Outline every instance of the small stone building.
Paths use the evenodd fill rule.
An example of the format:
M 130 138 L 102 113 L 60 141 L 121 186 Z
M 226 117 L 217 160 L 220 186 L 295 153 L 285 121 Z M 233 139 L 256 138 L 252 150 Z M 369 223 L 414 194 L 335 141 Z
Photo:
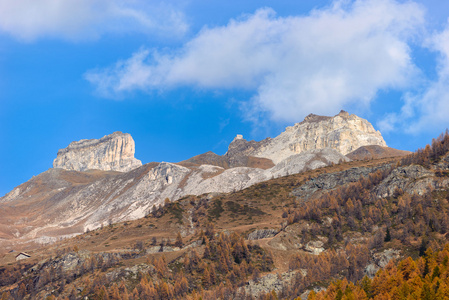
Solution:
M 17 261 L 30 258 L 32 256 L 24 252 L 20 252 L 16 257 L 16 261 Z

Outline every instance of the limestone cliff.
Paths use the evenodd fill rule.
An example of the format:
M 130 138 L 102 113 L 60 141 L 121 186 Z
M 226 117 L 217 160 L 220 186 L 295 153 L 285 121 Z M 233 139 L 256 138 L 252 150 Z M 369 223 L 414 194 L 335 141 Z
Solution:
M 91 169 L 95 169 L 107 171 L 115 171 L 126 172 L 141 166 L 141 161 L 134 158 L 135 148 L 135 144 L 130 134 L 119 132 L 115 132 L 100 139 L 82 140 L 70 143 L 68 147 L 58 151 L 57 156 L 53 163 L 53 168 L 62 168 L 67 170 L 84 171 Z
M 312 114 L 309 115 L 301 122 L 289 127 L 278 136 L 272 139 L 266 139 L 260 142 L 248 142 L 240 138 L 233 141 L 230 146 L 228 152 L 238 149 L 244 149 L 246 155 L 270 159 L 276 164 L 290 156 L 310 150 L 317 149 L 332 148 L 345 155 L 357 149 L 362 146 L 370 145 L 387 146 L 380 132 L 375 130 L 372 125 L 368 121 L 352 114 L 342 111 L 334 117 L 319 116 Z

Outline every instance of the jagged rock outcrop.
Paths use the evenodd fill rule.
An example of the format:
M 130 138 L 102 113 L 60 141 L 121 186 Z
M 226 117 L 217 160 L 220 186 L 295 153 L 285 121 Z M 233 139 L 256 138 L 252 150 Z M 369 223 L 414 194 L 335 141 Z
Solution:
M 260 142 L 249 142 L 242 139 L 241 137 L 234 139 L 230 146 L 230 150 L 236 149 L 248 156 L 262 157 L 270 159 L 276 164 L 290 156 L 309 150 L 317 149 L 332 148 L 345 155 L 365 145 L 376 145 L 385 147 L 387 146 L 380 132 L 375 130 L 370 122 L 353 114 L 342 111 L 334 117 L 319 116 L 312 114 L 308 115 L 302 122 L 288 128 L 278 136 L 272 139 L 266 139 Z
M 393 260 L 398 260 L 401 256 L 401 251 L 397 249 L 386 249 L 382 252 L 378 253 L 372 253 L 372 257 L 370 263 L 365 268 L 364 272 L 368 277 L 373 278 L 379 269 L 384 268 L 386 267 L 390 260 L 395 259 Z
M 437 164 L 436 169 L 440 170 L 444 170 L 445 171 L 449 170 L 449 154 L 446 154 L 446 155 L 442 157 L 441 161 Z
M 249 233 L 247 239 L 250 240 L 256 240 L 268 238 L 275 236 L 278 232 L 279 234 L 279 230 L 275 229 L 259 229 Z
M 238 135 L 229 146 L 227 153 L 221 156 L 210 151 L 193 157 L 185 161 L 178 163 L 185 166 L 200 165 L 207 164 L 221 167 L 225 169 L 239 167 L 244 167 L 268 169 L 274 166 L 274 163 L 269 159 L 261 157 L 255 157 L 247 154 L 254 152 L 255 148 L 259 148 L 264 142 L 247 141 L 240 135 Z
M 228 157 L 243 156 L 249 156 L 256 152 L 257 151 L 262 147 L 268 144 L 268 143 L 271 139 L 272 138 L 268 138 L 263 140 L 259 142 L 253 141 L 255 140 L 249 141 L 245 140 L 242 135 L 238 134 L 230 144 L 228 148 L 228 152 L 224 155 Z
M 126 172 L 141 166 L 141 161 L 134 158 L 135 148 L 135 144 L 130 134 L 119 132 L 115 132 L 100 139 L 82 140 L 70 143 L 68 147 L 58 151 L 57 156 L 53 163 L 53 168 L 62 168 L 68 170 L 85 171 L 90 169 L 107 170 Z
M 374 167 L 364 167 L 352 168 L 344 171 L 327 174 L 322 174 L 307 181 L 299 187 L 294 189 L 291 194 L 304 201 L 312 197 L 316 197 L 320 194 L 349 183 L 358 181 L 363 177 L 367 177 L 372 173 L 379 171 L 386 172 L 388 176 L 379 183 L 374 189 L 374 194 L 379 198 L 389 197 L 405 193 L 422 195 L 435 189 L 440 189 L 444 188 L 449 184 L 449 180 L 445 178 L 440 178 L 436 177 L 434 172 L 419 165 L 413 165 L 402 167 L 395 167 L 390 164 L 383 165 Z
M 377 186 L 375 191 L 378 197 L 388 197 L 394 195 L 394 193 L 399 191 L 411 194 L 417 194 L 421 195 L 437 187 L 438 184 L 434 177 L 434 173 L 419 165 L 412 165 L 404 167 L 399 167 L 393 170 L 391 174 L 386 178 Z
M 311 241 L 306 244 L 304 248 L 304 250 L 309 252 L 314 255 L 318 255 L 324 251 L 325 250 L 323 246 L 324 246 L 324 243 L 322 241 L 318 240 L 314 241 Z
M 237 135 L 234 139 L 229 145 L 228 150 L 224 156 L 229 163 L 230 167 L 234 167 L 245 166 L 252 167 L 269 168 L 275 165 L 272 160 L 264 157 L 258 157 L 252 156 L 256 151 L 262 147 L 267 144 L 270 138 L 268 138 L 259 142 L 253 141 L 248 141 L 244 139 L 242 135 Z
M 272 291 L 279 293 L 282 289 L 285 283 L 290 283 L 295 277 L 298 271 L 292 271 L 279 274 L 268 274 L 257 279 L 257 281 L 251 280 L 247 283 L 248 284 L 240 289 L 245 289 L 245 292 L 258 298 L 259 295 L 268 293 Z
M 316 195 L 316 193 L 323 193 L 348 183 L 355 182 L 359 180 L 363 177 L 367 177 L 371 174 L 379 170 L 383 171 L 391 168 L 389 164 L 381 166 L 373 167 L 366 167 L 352 168 L 341 172 L 337 172 L 328 174 L 322 174 L 318 176 L 307 181 L 299 187 L 292 191 L 292 195 L 304 200 L 309 199 L 312 195 Z

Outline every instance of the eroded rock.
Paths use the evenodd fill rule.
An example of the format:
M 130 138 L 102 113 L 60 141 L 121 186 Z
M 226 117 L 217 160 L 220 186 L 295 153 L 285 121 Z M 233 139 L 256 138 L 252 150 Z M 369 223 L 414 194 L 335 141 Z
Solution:
M 256 240 L 273 237 L 274 236 L 279 232 L 279 230 L 273 229 L 260 229 L 252 232 L 248 235 L 248 240 Z
M 363 177 L 367 177 L 371 174 L 379 170 L 382 171 L 390 169 L 390 165 L 382 165 L 384 166 L 372 167 L 364 167 L 352 168 L 341 172 L 337 172 L 328 174 L 322 174 L 314 178 L 312 178 L 299 187 L 293 190 L 292 194 L 297 197 L 306 200 L 308 199 L 317 192 L 325 192 L 348 183 L 356 182 Z
M 81 140 L 70 143 L 68 147 L 58 151 L 57 157 L 53 163 L 53 168 L 62 168 L 68 170 L 85 171 L 91 169 L 95 169 L 108 171 L 110 170 L 115 171 L 126 172 L 141 166 L 141 161 L 134 158 L 135 148 L 135 144 L 130 134 L 118 132 L 117 131 L 100 139 Z
M 248 151 L 248 155 L 259 157 L 269 158 L 276 164 L 290 156 L 296 154 L 309 150 L 317 149 L 332 148 L 344 155 L 353 151 L 364 145 L 372 145 L 387 146 L 380 132 L 375 130 L 371 123 L 353 114 L 342 111 L 334 117 L 317 116 L 312 114 L 308 116 L 301 122 L 289 127 L 277 137 L 268 140 L 264 140 L 260 147 L 253 146 L 254 152 Z
M 417 194 L 422 195 L 436 186 L 436 182 L 434 178 L 434 173 L 419 165 L 411 165 L 404 167 L 399 167 L 393 170 L 391 174 L 376 187 L 375 192 L 378 197 L 388 197 L 393 195 L 396 191 L 401 190 L 410 194 Z
M 307 251 L 315 255 L 319 255 L 321 253 L 325 250 L 323 246 L 324 246 L 324 243 L 322 241 L 318 240 L 316 241 L 311 241 L 306 244 L 304 248 Z
M 393 259 L 399 259 L 401 256 L 401 251 L 396 249 L 387 249 L 382 252 L 373 254 L 372 258 L 371 263 L 366 266 L 365 269 L 365 274 L 370 277 L 373 278 L 378 270 L 381 268 L 385 268 L 388 263 Z

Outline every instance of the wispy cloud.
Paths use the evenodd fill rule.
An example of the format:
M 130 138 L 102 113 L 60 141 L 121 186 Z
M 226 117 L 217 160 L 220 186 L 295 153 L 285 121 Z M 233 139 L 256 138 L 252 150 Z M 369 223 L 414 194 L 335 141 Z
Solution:
M 125 32 L 132 31 L 148 33 L 157 33 L 177 35 L 184 33 L 188 28 L 183 14 L 171 6 L 158 2 L 138 0 L 18 0 L 0 0 L 0 31 L 21 40 L 31 41 L 44 37 L 53 37 L 74 40 L 96 38 L 107 32 Z
M 276 121 L 296 121 L 310 112 L 326 114 L 335 113 L 344 106 L 354 104 L 369 105 L 380 89 L 401 88 L 408 86 L 418 72 L 410 56 L 409 41 L 424 23 L 423 10 L 419 5 L 411 2 L 400 3 L 392 0 L 363 0 L 351 2 L 338 0 L 331 6 L 320 10 L 316 10 L 305 16 L 280 17 L 272 10 L 267 8 L 231 21 L 226 26 L 202 29 L 195 37 L 180 48 L 169 53 L 140 49 L 128 59 L 108 68 L 86 72 L 86 78 L 95 85 L 104 96 L 111 97 L 138 89 L 145 91 L 183 86 L 217 89 L 243 89 L 255 92 L 247 106 L 249 117 L 257 118 L 261 113 Z
M 437 76 L 436 80 L 428 82 L 421 93 L 411 94 L 404 95 L 404 104 L 399 112 L 394 112 L 389 114 L 379 122 L 380 129 L 386 131 L 400 130 L 410 133 L 419 133 L 426 130 L 435 129 L 441 130 L 445 127 L 449 126 L 449 120 L 448 116 L 449 110 L 449 95 L 448 91 L 449 83 L 449 22 L 444 30 L 429 37 L 426 43 L 430 50 L 438 54 L 437 63 Z
M 133 55 L 130 59 L 118 61 L 115 65 L 109 68 L 101 69 L 95 69 L 90 71 L 85 74 L 85 78 L 96 85 L 96 89 L 103 97 L 110 98 L 114 98 L 119 97 L 122 91 L 141 90 L 146 90 L 151 86 L 156 84 L 157 79 L 153 68 L 144 62 L 150 54 L 150 51 L 145 49 L 141 49 Z

